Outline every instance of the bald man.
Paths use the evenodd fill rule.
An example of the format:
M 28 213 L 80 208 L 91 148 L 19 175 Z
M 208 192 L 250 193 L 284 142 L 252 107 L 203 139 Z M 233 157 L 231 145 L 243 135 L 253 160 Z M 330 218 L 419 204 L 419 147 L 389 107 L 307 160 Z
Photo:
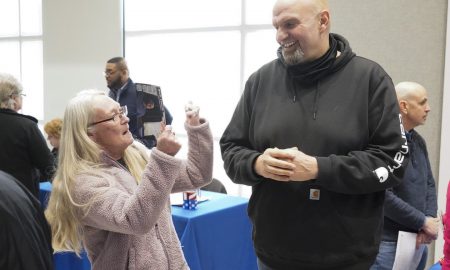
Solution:
M 410 152 L 410 160 L 401 184 L 386 191 L 386 197 L 384 207 L 384 225 L 381 243 L 376 261 L 370 270 L 389 270 L 393 268 L 399 231 L 403 231 L 417 233 L 416 246 L 421 254 L 421 259 L 418 265 L 411 266 L 411 270 L 421 270 L 425 268 L 427 259 L 427 245 L 437 238 L 440 223 L 437 214 L 437 204 L 435 183 L 431 169 L 425 141 L 414 128 L 424 124 L 430 110 L 426 89 L 420 84 L 413 82 L 402 82 L 396 85 L 396 91 Z
M 279 46 L 278 58 L 266 64 L 250 76 L 233 116 L 220 141 L 224 166 L 229 177 L 236 183 L 253 186 L 248 210 L 253 226 L 253 240 L 259 268 L 280 270 L 301 269 L 367 270 L 374 263 L 378 250 L 382 228 L 385 190 L 401 183 L 408 151 L 405 137 L 402 133 L 395 90 L 391 78 L 379 65 L 365 58 L 356 56 L 347 40 L 339 35 L 330 33 L 331 15 L 327 1 L 313 0 L 279 0 L 274 4 L 272 20 Z

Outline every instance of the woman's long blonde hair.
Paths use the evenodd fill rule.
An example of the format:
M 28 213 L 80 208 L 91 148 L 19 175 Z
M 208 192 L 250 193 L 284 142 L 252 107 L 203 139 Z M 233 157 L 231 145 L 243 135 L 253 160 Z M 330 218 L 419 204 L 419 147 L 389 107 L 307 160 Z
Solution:
M 80 204 L 74 201 L 72 196 L 71 191 L 76 184 L 76 177 L 81 173 L 87 173 L 98 174 L 103 166 L 100 155 L 101 151 L 100 147 L 88 136 L 88 125 L 94 118 L 95 109 L 98 98 L 107 98 L 104 92 L 97 90 L 84 90 L 69 102 L 66 108 L 63 121 L 64 123 L 61 134 L 61 140 L 59 152 L 58 168 L 53 181 L 52 191 L 45 214 L 52 230 L 52 242 L 55 252 L 60 251 L 74 251 L 79 255 L 83 246 L 82 242 L 83 232 L 80 221 L 80 217 L 88 211 L 94 197 L 86 204 Z M 140 146 L 133 144 L 125 150 L 124 160 L 131 173 L 139 184 L 144 169 L 148 159 L 144 149 Z

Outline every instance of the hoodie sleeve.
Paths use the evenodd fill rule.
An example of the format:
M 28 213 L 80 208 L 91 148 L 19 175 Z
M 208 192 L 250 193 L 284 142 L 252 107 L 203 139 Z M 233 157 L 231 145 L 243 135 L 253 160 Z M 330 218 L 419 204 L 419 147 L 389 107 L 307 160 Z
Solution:
M 401 182 L 408 159 L 408 148 L 405 133 L 402 125 L 394 86 L 389 76 L 382 71 L 380 66 L 378 70 L 372 73 L 369 84 L 368 117 L 368 125 L 369 139 L 367 144 L 360 150 L 351 151 L 346 155 L 332 155 L 324 157 L 317 157 L 319 171 L 317 183 L 332 191 L 347 194 L 362 194 L 375 192 L 384 190 L 390 187 L 397 185 Z
M 220 144 L 225 171 L 233 182 L 239 184 L 243 184 L 252 186 L 264 180 L 258 175 L 254 172 L 253 165 L 256 159 L 261 153 L 253 149 L 253 148 L 249 139 L 250 113 L 252 109 L 252 98 L 250 92 L 255 75 L 254 73 L 249 79 L 246 84 L 244 92 L 239 101 L 229 124 L 221 137 Z

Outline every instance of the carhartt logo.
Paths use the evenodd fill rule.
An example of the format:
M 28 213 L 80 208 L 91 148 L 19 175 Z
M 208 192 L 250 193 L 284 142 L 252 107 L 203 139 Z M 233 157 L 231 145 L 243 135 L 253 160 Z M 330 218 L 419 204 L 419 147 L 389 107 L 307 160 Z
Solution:
M 318 189 L 310 189 L 310 194 L 309 199 L 312 200 L 319 200 L 320 198 L 320 190 Z
M 386 181 L 388 179 L 389 175 L 388 171 L 387 169 L 383 167 L 378 167 L 380 168 L 377 168 L 374 172 L 377 176 L 379 179 L 380 183 L 382 183 Z

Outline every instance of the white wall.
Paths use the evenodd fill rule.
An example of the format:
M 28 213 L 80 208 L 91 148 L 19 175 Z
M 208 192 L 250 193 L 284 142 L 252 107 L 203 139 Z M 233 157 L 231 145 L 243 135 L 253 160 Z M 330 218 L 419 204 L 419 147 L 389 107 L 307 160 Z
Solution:
M 120 0 L 79 0 L 75 1 L 63 0 L 44 0 L 42 9 L 43 13 L 43 54 L 44 76 L 44 118 L 46 122 L 55 117 L 62 117 L 67 103 L 78 91 L 89 88 L 106 89 L 105 79 L 102 74 L 106 62 L 109 58 L 122 55 L 123 47 L 122 42 L 123 30 L 121 18 L 122 10 L 122 4 Z

